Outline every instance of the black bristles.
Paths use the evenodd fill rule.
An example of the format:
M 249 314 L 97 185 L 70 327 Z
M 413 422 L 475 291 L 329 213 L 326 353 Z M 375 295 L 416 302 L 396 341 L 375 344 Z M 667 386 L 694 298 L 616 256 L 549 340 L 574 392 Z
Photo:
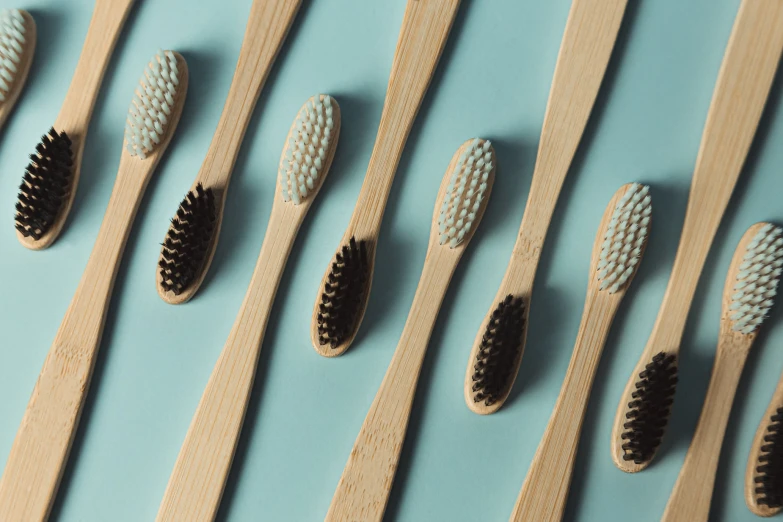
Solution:
M 760 449 L 760 454 L 756 470 L 757 474 L 754 479 L 757 504 L 775 508 L 783 507 L 783 424 L 783 408 L 778 408 L 770 418 L 770 422 L 763 440 L 764 442 Z
M 625 414 L 627 421 L 623 426 L 627 431 L 622 433 L 624 455 L 623 459 L 627 461 L 633 460 L 636 465 L 647 462 L 652 458 L 660 443 L 668 423 L 677 382 L 677 372 L 676 355 L 659 352 L 639 375 L 639 380 L 635 385 L 636 390 L 632 394 L 632 400 L 628 404 L 629 411 Z
M 32 154 L 20 187 L 16 206 L 15 227 L 24 237 L 31 237 L 37 241 L 52 227 L 71 192 L 73 161 L 72 141 L 65 132 L 57 133 L 53 127 L 42 139 L 36 147 L 36 152 Z
M 317 316 L 319 342 L 322 346 L 328 344 L 333 350 L 355 334 L 366 296 L 370 265 L 368 258 L 368 246 L 366 241 L 358 241 L 352 236 L 350 240 L 336 255 L 322 293 Z
M 162 289 L 179 295 L 198 279 L 212 244 L 217 218 L 215 197 L 212 188 L 206 189 L 199 183 L 194 191 L 188 193 L 181 203 L 163 244 L 162 257 L 159 263 Z
M 474 367 L 473 382 L 474 402 L 484 401 L 486 406 L 490 406 L 502 397 L 511 386 L 514 373 L 515 362 L 521 351 L 524 333 L 525 319 L 525 306 L 522 298 L 509 295 L 501 302 L 492 313 L 483 336 Z

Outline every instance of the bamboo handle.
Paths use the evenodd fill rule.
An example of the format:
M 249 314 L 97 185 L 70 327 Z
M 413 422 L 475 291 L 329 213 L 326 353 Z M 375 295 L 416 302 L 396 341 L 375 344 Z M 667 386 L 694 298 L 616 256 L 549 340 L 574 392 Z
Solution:
M 688 310 L 713 239 L 744 163 L 769 93 L 783 47 L 783 1 L 742 0 L 719 73 L 704 130 L 695 168 L 680 242 L 655 331 L 665 332 L 671 344 L 678 345 L 686 322 Z
M 199 174 L 199 181 L 210 187 L 226 185 L 231 176 L 236 158 L 252 114 L 264 84 L 303 0 L 253 0 L 239 58 L 223 111 L 204 163 Z
M 241 308 L 225 346 L 210 377 L 186 436 L 166 489 L 156 520 L 190 522 L 211 521 L 215 518 L 241 430 L 255 375 L 261 344 L 278 285 L 299 227 L 306 211 L 276 198 L 268 227 L 252 279 Z
M 360 238 L 376 237 L 382 220 L 386 202 L 402 152 L 419 109 L 443 50 L 460 4 L 460 0 L 408 0 L 397 44 L 378 131 L 368 168 L 346 238 L 353 236 Z
M 398 346 L 378 392 L 362 426 L 336 490 L 326 517 L 325 522 L 369 522 L 382 520 L 396 471 L 406 432 L 419 375 L 430 337 L 437 315 L 459 255 L 453 252 L 441 253 L 449 248 L 443 247 L 436 253 L 429 254 Z M 438 258 L 445 259 L 445 263 L 438 263 Z
M 511 516 L 510 522 L 530 522 L 561 521 L 565 509 L 583 421 L 595 375 L 612 321 L 622 297 L 602 292 L 592 292 L 586 304 L 569 367 L 553 413 L 525 480 Z
M 707 522 L 709 514 L 714 481 L 725 431 L 736 391 L 747 356 L 747 350 L 737 350 L 733 347 L 719 348 L 706 397 L 696 430 L 681 470 L 663 516 L 662 522 Z
M 84 138 L 104 75 L 120 33 L 134 0 L 97 0 L 88 31 L 71 83 L 55 125 L 57 131 L 65 131 L 74 138 Z
M 124 152 L 121 167 L 93 252 L 37 381 L 20 427 L 12 446 L 0 484 L 0 519 L 4 522 L 26 522 L 46 520 L 54 500 L 73 440 L 87 393 L 100 342 L 112 288 L 120 261 L 138 205 L 149 177 L 142 172 L 147 167 Z

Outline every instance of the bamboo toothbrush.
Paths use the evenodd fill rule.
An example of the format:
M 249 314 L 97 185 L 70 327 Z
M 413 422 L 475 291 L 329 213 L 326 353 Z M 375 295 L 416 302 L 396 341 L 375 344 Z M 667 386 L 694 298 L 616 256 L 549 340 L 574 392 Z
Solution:
M 25 84 L 33 57 L 36 43 L 36 25 L 31 15 L 26 11 L 14 9 L 3 9 L 0 13 L 0 128 L 2 128 L 8 116 L 13 109 Z
M 615 194 L 604 213 L 593 248 L 586 302 L 571 361 L 554 410 L 523 485 L 510 519 L 514 522 L 534 521 L 539 522 L 562 520 L 566 504 L 583 421 L 595 375 L 609 330 L 621 302 L 634 277 L 647 243 L 651 213 L 651 202 L 648 187 L 633 183 L 623 186 Z
M 745 497 L 746 503 L 751 512 L 762 517 L 770 517 L 783 510 L 783 445 L 783 377 L 781 377 L 767 409 L 763 417 L 753 440 L 748 460 L 745 479 Z
M 535 274 L 546 234 L 563 183 L 583 133 L 597 95 L 619 31 L 627 0 L 573 0 L 560 49 L 547 105 L 531 187 L 520 229 L 508 267 L 490 311 L 483 320 L 470 354 L 466 372 L 464 389 L 466 404 L 477 414 L 489 414 L 498 410 L 506 400 L 520 367 L 526 336 L 528 314 Z
M 461 0 L 408 0 L 397 44 L 379 128 L 370 161 L 357 203 L 342 241 L 320 284 L 311 322 L 311 339 L 316 352 L 327 357 L 338 356 L 345 352 L 353 341 L 362 320 L 370 291 L 374 267 L 376 245 L 385 208 L 398 163 L 417 113 L 428 87 L 448 37 Z
M 160 51 L 146 70 L 130 106 L 126 124 L 125 143 L 114 188 L 94 247 L 81 280 L 41 371 L 0 480 L 0 519 L 4 522 L 28 522 L 47 520 L 77 427 L 95 363 L 115 277 L 134 218 L 148 181 L 166 150 L 179 120 L 185 100 L 188 82 L 188 71 L 184 59 L 177 53 Z
M 72 206 L 79 181 L 83 152 L 90 120 L 104 74 L 120 33 L 134 0 L 96 0 L 94 11 L 76 69 L 61 109 L 52 127 L 43 137 L 33 153 L 20 187 L 16 209 L 15 224 L 19 241 L 27 248 L 37 250 L 50 246 L 59 236 Z
M 180 205 L 164 240 L 158 264 L 157 289 L 161 299 L 172 304 L 180 304 L 192 298 L 200 287 L 209 268 L 217 246 L 229 184 L 238 153 L 261 90 L 301 4 L 301 0 L 254 0 L 251 9 L 237 65 L 223 111 L 205 159 L 190 191 Z
M 181 449 L 164 495 L 156 521 L 210 522 L 216 515 L 242 426 L 253 383 L 262 341 L 280 279 L 298 231 L 330 168 L 339 136 L 341 118 L 338 103 L 330 96 L 320 95 L 309 99 L 299 112 L 289 132 L 279 165 L 278 178 L 272 210 L 260 254 L 248 289 L 233 328 L 208 382 Z
M 626 472 L 637 472 L 646 468 L 656 453 L 667 426 L 677 380 L 677 359 L 682 335 L 698 280 L 713 239 L 748 152 L 770 89 L 783 46 L 783 1 L 742 0 L 718 76 L 694 170 L 687 209 L 678 249 L 665 295 L 651 335 L 622 395 L 616 416 L 611 439 L 611 454 L 617 467 Z
M 714 482 L 724 436 L 735 394 L 746 360 L 760 327 L 773 303 L 783 268 L 783 230 L 768 223 L 759 223 L 751 227 L 741 239 L 728 270 L 722 301 L 722 313 L 717 352 L 707 393 L 697 427 L 661 522 L 707 522 L 709 514 Z
M 403 445 L 421 367 L 437 316 L 454 271 L 484 213 L 494 180 L 495 162 L 494 152 L 489 141 L 474 139 L 464 143 L 453 156 L 440 187 L 434 211 L 427 254 L 415 296 L 399 343 L 379 390 L 362 426 L 338 485 L 325 520 L 329 522 L 380 521 L 383 516 Z

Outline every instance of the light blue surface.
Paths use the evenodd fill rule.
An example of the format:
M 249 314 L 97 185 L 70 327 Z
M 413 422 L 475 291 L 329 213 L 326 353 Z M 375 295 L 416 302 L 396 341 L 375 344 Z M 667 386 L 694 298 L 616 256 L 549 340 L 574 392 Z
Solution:
M 343 132 L 332 172 L 296 242 L 269 324 L 248 416 L 221 510 L 220 520 L 322 521 L 355 438 L 395 349 L 422 267 L 435 195 L 451 154 L 468 137 L 493 139 L 500 164 L 488 212 L 457 272 L 432 338 L 386 520 L 408 521 L 506 521 L 552 409 L 569 360 L 582 309 L 590 251 L 601 214 L 613 192 L 626 181 L 651 183 L 655 218 L 645 259 L 609 338 L 584 427 L 566 519 L 595 522 L 659 520 L 683 460 L 705 392 L 718 331 L 723 280 L 734 246 L 748 226 L 762 219 L 783 223 L 783 146 L 780 81 L 774 86 L 770 106 L 705 268 L 683 341 L 681 380 L 672 423 L 658 461 L 645 472 L 631 477 L 616 470 L 609 455 L 609 434 L 620 393 L 652 329 L 678 243 L 691 174 L 715 79 L 739 0 L 632 0 L 598 104 L 560 199 L 538 271 L 525 359 L 511 402 L 494 417 L 477 417 L 463 405 L 462 383 L 470 345 L 500 283 L 524 209 L 542 118 L 570 1 L 464 0 L 448 45 L 403 156 L 384 220 L 371 302 L 357 343 L 344 357 L 331 361 L 315 355 L 309 339 L 310 316 L 318 284 L 350 217 L 371 154 L 405 0 L 306 0 L 252 118 L 229 193 L 223 235 L 207 284 L 192 303 L 177 308 L 163 303 L 154 290 L 155 265 L 168 220 L 199 169 L 221 112 L 241 44 L 251 0 L 139 0 L 118 45 L 94 113 L 75 207 L 62 238 L 46 252 L 31 252 L 18 245 L 13 228 L 13 205 L 28 153 L 55 119 L 75 66 L 92 10 L 92 0 L 32 0 L 12 6 L 31 10 L 39 26 L 39 44 L 26 90 L 0 138 L 0 357 L 0 466 L 4 465 L 34 382 L 83 270 L 108 201 L 120 155 L 126 109 L 139 74 L 158 47 L 181 51 L 190 64 L 191 89 L 179 131 L 143 202 L 120 270 L 87 405 L 52 520 L 114 522 L 153 520 L 188 425 L 244 295 L 260 247 L 272 202 L 277 163 L 286 132 L 302 101 L 318 92 L 333 94 L 342 106 Z M 743 502 L 743 475 L 751 440 L 783 367 L 781 312 L 778 306 L 757 344 L 741 383 L 722 455 L 710 521 L 753 521 Z

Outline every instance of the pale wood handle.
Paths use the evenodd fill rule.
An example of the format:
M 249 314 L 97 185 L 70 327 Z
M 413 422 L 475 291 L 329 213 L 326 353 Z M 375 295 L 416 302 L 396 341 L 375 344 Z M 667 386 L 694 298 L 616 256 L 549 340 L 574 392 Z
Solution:
M 120 33 L 134 0 L 97 0 L 87 34 L 70 86 L 55 124 L 56 130 L 67 132 L 72 138 L 83 139 L 87 129 L 102 80 Z
M 669 282 L 653 335 L 662 332 L 655 352 L 678 345 L 687 320 L 688 310 L 713 239 L 744 163 L 769 93 L 783 47 L 783 1 L 742 0 L 721 66 L 708 114 L 696 163 L 681 238 Z
M 747 356 L 747 350 L 738 350 L 731 346 L 718 349 L 718 355 L 715 361 L 707 394 L 695 433 L 676 483 L 663 516 L 662 522 L 707 522 L 709 514 L 715 476 L 717 469 L 721 448 L 736 390 Z
M 303 0 L 253 0 L 239 58 L 223 111 L 205 160 L 199 173 L 199 181 L 209 187 L 226 185 L 231 176 L 238 152 L 261 90 Z
M 380 521 L 385 511 L 406 433 L 421 366 L 435 321 L 458 257 L 445 246 L 429 254 L 399 343 L 382 383 L 363 424 L 338 485 L 325 520 L 329 522 L 365 522 Z M 444 263 L 437 263 L 440 256 Z
M 511 522 L 535 522 L 559 521 L 563 518 L 583 421 L 594 379 L 608 333 L 621 298 L 604 292 L 596 292 L 588 297 L 570 364 L 551 418 L 534 458 L 510 518 Z
M 149 165 L 133 159 L 124 151 L 121 167 L 96 243 L 78 287 L 40 374 L 10 453 L 0 484 L 0 519 L 4 522 L 27 522 L 45 520 L 52 506 L 78 423 L 90 382 L 112 289 L 119 264 L 136 211 L 148 179 L 144 172 Z
M 216 515 L 242 426 L 254 379 L 262 341 L 274 298 L 289 254 L 306 209 L 299 209 L 276 198 L 269 224 L 251 282 L 229 337 L 210 377 L 188 431 L 167 486 L 156 520 L 191 522 L 212 521 Z
M 443 50 L 460 4 L 460 0 L 408 0 L 398 40 L 377 136 L 365 178 L 346 238 L 353 236 L 363 239 L 377 236 L 396 169 L 412 126 Z

